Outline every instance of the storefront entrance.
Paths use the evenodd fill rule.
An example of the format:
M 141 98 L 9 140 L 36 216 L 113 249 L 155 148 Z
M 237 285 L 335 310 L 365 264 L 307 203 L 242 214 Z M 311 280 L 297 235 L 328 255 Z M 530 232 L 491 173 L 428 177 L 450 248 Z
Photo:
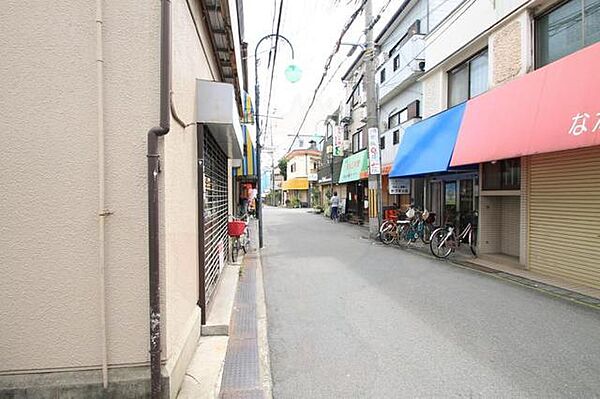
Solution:
M 367 187 L 368 183 L 367 181 L 359 180 L 360 181 L 352 182 L 347 184 L 346 207 L 346 213 L 349 221 L 364 222 L 365 216 L 365 209 L 364 204 L 367 197 Z

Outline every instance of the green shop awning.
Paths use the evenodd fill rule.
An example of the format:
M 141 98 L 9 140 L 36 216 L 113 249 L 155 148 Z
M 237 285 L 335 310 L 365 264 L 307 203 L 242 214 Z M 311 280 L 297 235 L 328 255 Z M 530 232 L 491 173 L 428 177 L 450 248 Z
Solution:
M 339 183 L 343 183 L 355 181 L 359 180 L 363 178 L 368 178 L 368 166 L 369 166 L 367 150 L 364 150 L 344 159 L 342 165 L 339 181 Z

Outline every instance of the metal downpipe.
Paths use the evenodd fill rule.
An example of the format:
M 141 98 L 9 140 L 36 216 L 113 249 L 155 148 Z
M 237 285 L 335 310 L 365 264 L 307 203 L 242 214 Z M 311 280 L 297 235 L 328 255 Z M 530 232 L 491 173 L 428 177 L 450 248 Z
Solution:
M 160 170 L 159 137 L 166 135 L 170 129 L 170 97 L 171 75 L 171 15 L 170 0 L 162 0 L 161 7 L 161 38 L 160 45 L 161 49 L 160 64 L 160 124 L 149 130 L 147 140 L 147 167 L 148 200 L 149 266 L 149 307 L 150 317 L 149 321 L 150 339 L 150 359 L 151 399 L 159 399 L 162 393 L 161 378 L 161 321 L 160 298 L 160 266 L 159 203 L 159 189 L 158 178 Z

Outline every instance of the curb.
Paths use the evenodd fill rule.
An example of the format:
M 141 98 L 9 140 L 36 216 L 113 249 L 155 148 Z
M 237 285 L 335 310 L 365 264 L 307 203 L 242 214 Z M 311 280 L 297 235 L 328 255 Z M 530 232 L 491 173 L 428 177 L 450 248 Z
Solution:
M 463 260 L 459 259 L 439 259 L 428 253 L 422 251 L 417 248 L 404 248 L 400 246 L 388 246 L 382 243 L 377 239 L 370 238 L 373 244 L 380 244 L 381 246 L 392 247 L 405 252 L 410 253 L 465 269 L 471 270 L 479 273 L 494 277 L 513 284 L 532 289 L 547 295 L 591 308 L 595 310 L 600 310 L 600 299 L 574 291 L 514 274 L 508 272 L 477 264 L 467 259 Z
M 256 276 L 257 282 L 256 286 L 257 294 L 256 300 L 257 304 L 257 324 L 258 346 L 260 364 L 259 362 L 261 381 L 264 392 L 265 397 L 269 399 L 273 397 L 272 390 L 273 383 L 272 378 L 269 346 L 268 339 L 268 324 L 263 276 L 262 261 L 262 256 L 260 248 L 257 248 L 257 257 Z

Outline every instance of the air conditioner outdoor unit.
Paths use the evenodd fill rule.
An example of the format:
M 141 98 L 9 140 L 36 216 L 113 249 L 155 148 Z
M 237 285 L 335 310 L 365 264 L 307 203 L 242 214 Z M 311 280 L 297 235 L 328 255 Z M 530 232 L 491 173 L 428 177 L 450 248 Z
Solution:
M 423 72 L 425 69 L 425 63 L 424 59 L 415 59 L 410 62 L 410 67 L 413 72 Z

